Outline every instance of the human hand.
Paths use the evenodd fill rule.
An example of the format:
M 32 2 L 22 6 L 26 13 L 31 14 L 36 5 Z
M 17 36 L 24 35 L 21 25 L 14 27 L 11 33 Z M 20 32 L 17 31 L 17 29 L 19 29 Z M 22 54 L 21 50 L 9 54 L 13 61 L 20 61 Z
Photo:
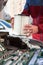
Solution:
M 11 20 L 10 19 L 12 29 L 14 29 L 14 17 L 12 17 Z
M 34 25 L 25 25 L 23 31 L 25 32 L 23 33 L 27 35 L 25 36 L 29 36 L 33 34 L 33 33 L 37 33 L 38 31 L 38 26 Z

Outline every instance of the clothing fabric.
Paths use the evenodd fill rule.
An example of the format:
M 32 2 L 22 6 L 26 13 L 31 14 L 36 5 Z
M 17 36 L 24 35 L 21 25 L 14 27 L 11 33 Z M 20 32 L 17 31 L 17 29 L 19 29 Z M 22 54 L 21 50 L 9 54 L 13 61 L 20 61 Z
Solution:
M 31 15 L 33 19 L 33 25 L 39 26 L 38 27 L 39 31 L 37 32 L 39 33 L 33 34 L 33 38 L 43 41 L 43 0 L 26 0 L 26 3 L 23 11 L 22 14 L 27 16 Z

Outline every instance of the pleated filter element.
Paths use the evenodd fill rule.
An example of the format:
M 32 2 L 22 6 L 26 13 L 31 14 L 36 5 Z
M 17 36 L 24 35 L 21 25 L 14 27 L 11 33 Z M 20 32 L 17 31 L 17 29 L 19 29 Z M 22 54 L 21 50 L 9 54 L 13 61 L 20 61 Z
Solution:
M 24 35 L 23 30 L 24 26 L 27 24 L 31 24 L 32 20 L 31 22 L 30 17 L 26 16 L 16 15 L 14 17 L 14 34 L 19 35 Z

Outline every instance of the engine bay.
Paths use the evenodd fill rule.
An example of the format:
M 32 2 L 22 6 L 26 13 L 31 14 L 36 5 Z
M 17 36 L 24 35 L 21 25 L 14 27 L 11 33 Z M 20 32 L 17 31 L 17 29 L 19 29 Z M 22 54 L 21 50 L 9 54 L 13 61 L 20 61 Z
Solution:
M 4 42 L 0 42 L 0 65 L 43 65 L 43 48 L 41 47 L 41 45 L 40 45 L 42 42 L 36 41 L 36 40 L 32 40 L 32 39 L 28 40 L 28 42 L 26 41 L 26 39 L 25 39 L 25 42 L 23 40 L 22 41 L 20 37 L 12 37 L 12 36 L 7 36 L 5 39 Z M 38 48 L 37 47 L 34 47 L 31 45 L 30 40 L 34 46 L 33 42 L 38 43 L 40 47 Z M 28 46 L 30 42 L 30 46 Z M 2 37 L 3 38 L 3 37 Z M 6 42 L 6 43 L 5 42 Z M 29 42 L 29 43 L 28 42 Z M 27 43 L 28 43 L 28 44 Z M 34 60 L 34 61 L 33 61 Z

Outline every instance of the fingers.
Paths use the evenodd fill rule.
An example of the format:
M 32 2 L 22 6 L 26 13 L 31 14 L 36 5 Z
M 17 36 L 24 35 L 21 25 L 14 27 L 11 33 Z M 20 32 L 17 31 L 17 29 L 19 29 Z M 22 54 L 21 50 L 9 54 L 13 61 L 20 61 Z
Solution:
M 30 29 L 26 30 L 24 30 L 24 34 L 28 37 L 32 34 L 32 29 L 28 30 Z
M 26 36 L 27 37 L 31 36 L 33 34 L 31 33 L 27 33 Z
M 29 30 L 24 30 L 24 34 L 31 33 L 32 33 L 32 29 L 27 29 Z
M 26 30 L 32 27 L 30 26 L 32 25 L 25 25 L 24 28 L 24 30 Z
M 30 25 L 25 25 L 23 29 L 24 34 L 28 37 L 29 36 L 31 35 L 33 31 L 32 30 L 32 26 Z

